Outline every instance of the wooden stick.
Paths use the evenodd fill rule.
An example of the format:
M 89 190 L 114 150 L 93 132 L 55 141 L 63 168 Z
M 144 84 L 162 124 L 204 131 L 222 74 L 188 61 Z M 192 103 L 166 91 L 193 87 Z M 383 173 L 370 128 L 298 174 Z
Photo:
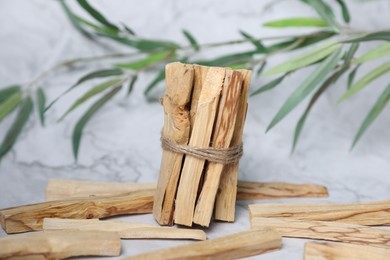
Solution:
M 82 232 L 78 231 L 51 231 L 11 237 L 0 238 L 0 259 L 24 259 L 28 260 L 33 259 L 61 259 L 78 256 L 119 256 L 121 248 L 121 241 L 117 234 L 111 232 L 93 231 L 86 231 Z
M 209 147 L 212 132 L 224 78 L 225 76 L 225 69 L 217 67 L 212 67 L 208 69 L 206 77 L 199 99 L 189 144 L 190 146 L 201 147 Z M 176 198 L 175 223 L 190 226 L 192 226 L 196 196 L 197 196 L 199 182 L 204 168 L 205 160 L 200 159 L 190 156 L 186 156 L 184 161 L 180 180 Z
M 257 255 L 279 249 L 281 246 L 281 238 L 279 234 L 269 229 L 247 231 L 207 241 L 197 242 L 182 246 L 159 250 L 142 254 L 127 258 L 127 260 L 140 259 L 156 260 L 165 259 L 222 259 L 226 260 L 235 259 Z
M 358 225 L 336 222 L 314 221 L 306 221 L 289 218 L 271 218 L 253 217 L 251 220 L 251 224 L 253 229 L 268 227 L 274 229 L 284 237 L 304 238 L 317 239 L 358 244 L 368 245 L 380 247 L 390 247 L 390 231 Z
M 194 69 L 192 65 L 176 62 L 166 65 L 166 86 L 165 95 L 163 99 L 164 109 L 164 125 L 162 134 L 169 140 L 178 144 L 188 144 L 190 133 L 190 117 L 189 106 L 191 98 L 194 76 Z M 160 172 L 157 188 L 155 195 L 155 202 L 153 208 L 153 214 L 157 222 L 161 225 L 173 225 L 174 203 L 184 155 L 170 151 L 164 150 L 161 161 Z
M 235 163 L 225 166 L 224 168 L 222 176 L 220 180 L 218 193 L 217 194 L 215 206 L 215 219 L 224 221 L 228 221 L 232 222 L 235 218 L 235 210 L 237 191 L 238 171 L 239 163 Z M 243 79 L 242 91 L 238 106 L 237 119 L 235 124 L 235 128 L 231 143 L 232 146 L 242 143 L 242 138 L 244 126 L 247 110 L 247 99 L 251 76 L 251 71 L 247 70 L 240 70 Z
M 43 230 L 81 230 L 85 231 L 93 230 L 100 231 L 115 232 L 119 234 L 120 238 L 125 239 L 143 239 L 147 238 L 154 239 L 183 239 L 206 240 L 206 233 L 201 230 L 192 229 L 164 228 L 146 224 L 117 221 L 102 221 L 94 219 L 79 220 L 69 219 L 49 218 L 45 218 L 43 224 Z
M 214 125 L 213 136 L 211 146 L 215 148 L 229 148 L 234 130 L 239 102 L 238 101 L 241 95 L 242 80 L 240 72 L 228 70 L 226 72 L 220 103 L 218 110 L 218 114 Z M 205 180 L 202 186 L 200 195 L 197 202 L 194 215 L 194 223 L 208 227 L 210 223 L 214 207 L 216 195 L 218 189 L 221 176 L 224 165 L 219 163 L 208 162 L 206 169 Z
M 333 221 L 365 225 L 390 225 L 390 201 L 380 201 L 378 202 L 344 204 L 259 204 L 249 205 L 249 212 L 251 217 L 289 217 L 297 219 L 306 220 Z
M 147 190 L 151 190 L 155 191 L 156 187 L 156 183 L 131 183 L 109 182 L 104 182 L 85 180 L 76 180 L 54 179 L 50 179 L 47 185 L 45 195 L 46 193 L 46 201 L 49 201 L 65 199 L 77 197 L 102 196 L 106 196 L 123 194 L 132 192 L 137 191 Z
M 154 192 L 150 191 L 138 191 L 125 195 L 121 195 L 101 197 L 83 198 L 54 201 L 9 208 L 0 210 L 0 222 L 4 230 L 8 233 L 17 233 L 35 230 L 42 230 L 43 218 L 72 218 L 76 219 L 99 218 L 104 218 L 112 216 L 132 214 L 149 213 L 152 211 L 153 198 Z
M 390 259 L 390 248 L 382 248 L 370 246 L 348 244 L 344 243 L 334 243 L 330 242 L 324 243 L 305 242 L 304 260 L 325 260 L 329 259 L 336 260 L 347 260 L 351 259 L 358 260 L 386 260 Z

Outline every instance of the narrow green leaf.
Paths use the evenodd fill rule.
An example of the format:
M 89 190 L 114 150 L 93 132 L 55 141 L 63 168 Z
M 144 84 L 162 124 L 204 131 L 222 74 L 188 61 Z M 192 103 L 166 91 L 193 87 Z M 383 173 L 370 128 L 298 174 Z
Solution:
M 84 128 L 87 123 L 96 112 L 122 88 L 120 87 L 116 87 L 118 88 L 113 88 L 110 92 L 106 94 L 101 98 L 94 103 L 79 120 L 73 130 L 72 139 L 73 155 L 74 153 L 75 160 L 77 160 L 82 134 Z
M 44 116 L 45 110 L 45 105 L 46 99 L 45 94 L 42 88 L 38 88 L 36 92 L 37 103 L 38 107 L 38 112 L 42 127 L 43 125 L 44 127 L 45 118 L 45 114 Z
M 261 64 L 257 70 L 256 75 L 257 76 L 261 75 L 261 74 L 264 70 L 265 68 L 267 63 L 266 60 L 263 60 Z
M 127 96 L 129 96 L 133 90 L 135 84 L 138 78 L 138 75 L 135 75 L 130 79 L 127 92 Z
M 87 0 L 77 0 L 77 1 L 83 9 L 89 13 L 94 19 L 104 25 L 117 31 L 119 31 L 119 28 L 115 25 L 111 23 L 97 10 L 88 3 Z
M 81 26 L 77 18 L 67 5 L 64 0 L 60 0 L 59 3 L 60 3 L 62 8 L 64 9 L 65 13 L 74 27 L 82 34 L 89 39 L 93 39 L 93 36 Z
M 323 20 L 318 18 L 304 17 L 299 17 L 295 18 L 290 18 L 272 21 L 270 22 L 264 23 L 263 26 L 267 27 L 278 28 L 299 27 L 328 27 L 329 25 Z
M 22 97 L 20 92 L 17 92 L 11 96 L 6 100 L 0 104 L 0 122 L 16 108 L 20 103 L 22 99 Z
M 136 70 L 141 70 L 150 65 L 153 64 L 160 62 L 166 59 L 175 56 L 173 55 L 175 54 L 170 51 L 166 51 L 160 53 L 152 54 L 148 57 L 144 59 L 134 62 L 123 64 L 116 64 L 115 66 L 119 68 L 125 69 Z
M 359 64 L 373 60 L 374 60 L 390 55 L 390 43 L 385 43 L 367 52 L 361 56 L 357 58 L 354 62 L 355 64 Z
M 380 31 L 366 34 L 362 36 L 354 37 L 356 38 L 348 39 L 341 42 L 347 43 L 354 42 L 376 41 L 390 41 L 390 31 L 388 30 L 384 31 Z
M 359 43 L 352 43 L 349 50 L 348 51 L 345 55 L 344 60 L 344 64 L 347 64 L 349 66 L 353 58 L 359 47 Z
M 161 70 L 157 76 L 155 78 L 146 88 L 144 92 L 145 93 L 143 94 L 147 96 L 153 88 L 154 89 L 157 85 L 157 84 L 165 79 L 165 70 Z
M 297 58 L 293 59 L 281 64 L 274 67 L 267 71 L 264 75 L 267 76 L 279 73 L 285 73 L 299 69 L 305 67 L 318 61 L 328 56 L 336 50 L 340 48 L 340 44 L 332 42 L 318 47 L 311 51 Z
M 0 159 L 11 149 L 20 133 L 28 119 L 31 113 L 33 105 L 32 101 L 30 97 L 27 97 L 21 102 L 19 111 L 13 123 L 9 129 L 3 140 L 3 141 L 0 146 Z
M 232 65 L 243 64 L 249 62 L 252 58 L 255 53 L 256 55 L 256 51 L 250 51 L 248 52 L 239 53 L 233 54 L 225 55 L 212 60 L 202 61 L 197 61 L 193 62 L 195 63 L 206 66 L 222 66 L 227 67 Z
M 339 99 L 339 103 L 343 101 L 344 101 L 364 88 L 370 83 L 378 78 L 383 75 L 389 72 L 390 70 L 390 62 L 388 62 L 383 64 L 371 71 L 360 79 L 349 89 L 345 92 L 343 96 Z
M 271 81 L 259 88 L 249 95 L 252 96 L 257 95 L 261 93 L 269 90 L 274 88 L 281 83 L 288 74 L 286 72 L 286 74 Z
M 256 50 L 260 53 L 266 53 L 266 47 L 261 43 L 262 42 L 253 38 L 255 37 L 253 37 L 247 33 L 243 31 L 240 31 L 240 33 L 244 38 L 248 40 L 255 46 Z
M 354 147 L 369 127 L 375 120 L 382 111 L 386 106 L 390 99 L 390 84 L 389 84 L 379 97 L 378 99 L 364 120 L 359 129 L 356 135 L 352 144 L 351 149 Z
M 359 65 L 355 67 L 350 73 L 348 77 L 347 89 L 350 89 L 354 81 L 356 74 L 357 70 L 359 69 L 360 65 Z
M 322 62 L 318 66 L 302 83 L 289 97 L 275 116 L 266 130 L 268 131 L 278 123 L 289 113 L 308 95 L 316 88 L 318 84 L 323 81 L 326 77 L 334 68 L 340 60 L 343 54 L 341 47 Z
M 8 98 L 17 93 L 20 92 L 21 88 L 19 85 L 11 85 L 13 86 L 8 86 L 4 88 L 0 89 L 0 104 L 8 99 Z
M 344 1 L 345 0 L 336 0 L 340 6 L 340 7 L 342 11 L 342 15 L 345 22 L 348 23 L 350 22 L 350 14 L 347 6 Z
M 199 51 L 200 49 L 198 42 L 196 40 L 190 32 L 186 30 L 181 31 L 191 45 L 194 50 Z
M 330 6 L 323 1 L 321 0 L 301 0 L 304 2 L 314 8 L 321 18 L 336 31 L 340 31 L 340 26 L 336 20 L 335 17 L 334 13 Z
M 88 100 L 92 97 L 98 94 L 111 87 L 117 87 L 122 84 L 117 84 L 122 82 L 120 78 L 116 78 L 102 83 L 94 87 L 88 91 L 73 103 L 69 109 L 63 114 L 59 120 L 60 121 L 62 121 L 69 113 Z
M 131 35 L 134 36 L 137 34 L 133 31 L 135 30 L 133 30 L 125 24 L 122 24 L 126 32 L 127 32 Z
M 109 27 L 101 26 L 100 26 L 88 21 L 85 19 L 76 15 L 75 14 L 75 18 L 79 23 L 84 25 L 90 28 L 95 30 L 97 32 L 106 33 L 104 34 L 117 35 L 118 33 L 118 31 Z

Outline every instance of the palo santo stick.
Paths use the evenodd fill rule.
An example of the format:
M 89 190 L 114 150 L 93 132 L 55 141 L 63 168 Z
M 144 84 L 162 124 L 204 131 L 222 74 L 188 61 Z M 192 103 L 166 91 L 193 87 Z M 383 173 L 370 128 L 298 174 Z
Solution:
M 289 217 L 297 219 L 306 220 L 333 221 L 365 225 L 390 225 L 390 201 L 380 201 L 378 202 L 344 204 L 259 204 L 249 205 L 249 212 L 251 217 Z
M 227 70 L 225 77 L 221 98 L 218 110 L 218 114 L 214 125 L 213 136 L 211 144 L 211 147 L 218 148 L 229 148 L 233 134 L 237 113 L 238 106 L 239 102 L 238 101 L 241 95 L 242 79 L 241 75 L 238 71 Z M 201 189 L 201 192 L 196 205 L 193 222 L 203 226 L 209 226 L 215 203 L 216 194 L 218 190 L 220 179 L 224 165 L 220 163 L 209 162 L 206 168 L 205 179 Z
M 190 132 L 190 124 L 189 107 L 193 83 L 194 73 L 193 65 L 184 64 L 176 62 L 166 65 L 166 89 L 163 101 L 164 107 L 164 125 L 162 133 L 164 137 L 175 143 L 180 144 L 187 145 L 189 140 Z M 176 192 L 184 155 L 170 151 L 164 150 L 161 161 L 160 172 L 157 188 L 155 195 L 153 210 L 153 214 L 157 222 L 161 225 L 173 225 L 174 204 Z
M 206 234 L 203 230 L 189 229 L 182 229 L 166 227 L 158 227 L 146 224 L 117 221 L 102 221 L 93 219 L 81 220 L 67 219 L 49 218 L 45 218 L 43 224 L 43 230 L 79 230 L 88 231 L 92 230 L 101 231 L 115 232 L 119 234 L 120 238 L 125 239 L 143 238 L 142 239 L 148 238 L 153 239 L 183 239 L 206 240 Z
M 52 231 L 30 234 L 21 236 L 0 238 L 0 259 L 24 259 L 28 260 L 33 259 L 61 259 L 78 256 L 119 256 L 121 248 L 121 242 L 119 236 L 116 234 L 111 232 L 93 231 L 86 231 L 82 232 L 78 231 Z
M 225 166 L 224 168 L 222 176 L 220 180 L 219 188 L 216 199 L 215 208 L 215 219 L 217 220 L 228 221 L 232 222 L 235 218 L 235 211 L 237 191 L 238 171 L 239 166 L 238 162 Z M 242 91 L 238 106 L 237 118 L 236 120 L 234 132 L 231 142 L 231 146 L 237 145 L 242 143 L 242 137 L 244 125 L 246 117 L 247 109 L 247 99 L 251 76 L 251 71 L 247 70 L 241 70 L 240 72 L 242 75 L 243 80 Z
M 35 230 L 42 230 L 43 218 L 72 218 L 76 219 L 99 218 L 104 218 L 112 216 L 132 214 L 149 213 L 152 211 L 153 199 L 154 192 L 150 191 L 137 191 L 127 195 L 107 196 L 88 198 L 80 198 L 47 202 L 22 206 L 4 209 L 0 210 L 0 222 L 4 230 L 8 233 L 17 233 Z
M 117 195 L 136 191 L 149 190 L 156 190 L 156 183 L 131 183 L 109 182 L 104 182 L 84 180 L 76 180 L 54 179 L 49 179 L 46 189 L 46 201 L 65 199 L 76 197 L 102 196 Z
M 188 245 L 154 251 L 127 258 L 127 260 L 144 259 L 152 260 L 169 259 L 225 259 L 223 260 L 235 259 L 257 255 L 279 249 L 281 246 L 281 238 L 279 234 L 269 229 L 265 229 L 261 230 L 257 230 L 247 231 L 215 239 L 199 242 L 192 243 Z
M 221 91 L 225 75 L 225 69 L 217 67 L 209 67 L 199 99 L 197 106 L 196 113 L 189 143 L 190 146 L 199 147 L 209 147 L 211 137 Z M 192 156 L 186 156 L 184 161 L 180 180 L 176 198 L 176 205 L 174 217 L 175 223 L 190 226 L 192 226 L 196 197 L 197 195 L 199 182 L 204 168 L 205 160 L 196 158 Z
M 390 259 L 390 248 L 382 248 L 370 246 L 358 245 L 342 243 L 333 243 L 331 242 L 323 243 L 305 242 L 304 260 L 347 260 L 351 259 L 358 260 L 386 260 Z
M 327 197 L 328 193 L 327 188 L 324 186 L 313 184 L 293 184 L 281 182 L 259 183 L 255 182 L 239 181 L 238 184 L 237 200 L 245 200 L 268 199 L 277 198 L 310 197 Z
M 251 220 L 251 225 L 253 229 L 267 227 L 275 229 L 281 236 L 286 237 L 303 238 L 327 240 L 332 241 L 368 245 L 380 247 L 390 247 L 390 231 L 358 225 L 338 222 L 312 221 L 297 220 L 290 218 L 271 218 L 253 217 Z

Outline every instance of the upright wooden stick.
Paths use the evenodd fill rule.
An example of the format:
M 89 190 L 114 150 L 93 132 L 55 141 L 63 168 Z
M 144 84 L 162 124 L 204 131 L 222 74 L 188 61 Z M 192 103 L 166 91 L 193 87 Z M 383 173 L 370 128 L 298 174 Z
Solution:
M 176 62 L 166 65 L 166 92 L 163 100 L 164 106 L 164 125 L 162 134 L 169 140 L 178 144 L 188 144 L 190 133 L 190 121 L 189 108 L 193 84 L 194 74 L 194 70 L 193 66 Z M 160 225 L 173 225 L 174 203 L 184 155 L 164 150 L 161 161 L 160 172 L 157 188 L 155 195 L 153 210 L 153 214 L 155 218 Z

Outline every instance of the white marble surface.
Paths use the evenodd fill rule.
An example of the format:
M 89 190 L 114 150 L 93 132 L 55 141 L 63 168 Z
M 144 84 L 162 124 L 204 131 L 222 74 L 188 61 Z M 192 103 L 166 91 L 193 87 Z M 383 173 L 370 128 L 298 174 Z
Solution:
M 300 106 L 278 126 L 265 135 L 265 128 L 282 103 L 308 71 L 292 75 L 278 89 L 251 99 L 244 136 L 245 152 L 240 169 L 241 179 L 259 181 L 283 181 L 297 183 L 318 183 L 329 187 L 330 197 L 325 199 L 287 199 L 272 201 L 277 203 L 302 202 L 350 202 L 390 199 L 390 133 L 388 129 L 390 117 L 390 107 L 386 109 L 353 152 L 349 152 L 349 147 L 358 126 L 382 89 L 389 81 L 389 76 L 385 76 L 360 94 L 341 105 L 334 104 L 345 88 L 345 79 L 340 80 L 332 89 L 321 98 L 309 117 L 296 153 L 290 156 L 290 150 L 294 125 L 305 107 Z M 79 110 L 59 125 L 56 121 L 70 101 L 86 90 L 83 86 L 61 101 L 47 116 L 47 127 L 41 128 L 36 116 L 28 122 L 27 127 L 12 150 L 0 163 L 0 208 L 43 201 L 44 189 L 49 178 L 74 178 L 111 181 L 133 181 L 146 182 L 155 181 L 158 175 L 161 152 L 159 141 L 159 132 L 162 125 L 162 110 L 159 104 L 146 102 L 142 95 L 143 86 L 150 80 L 150 75 L 143 75 L 133 95 L 128 99 L 119 96 L 90 121 L 85 130 L 78 164 L 74 163 L 71 151 L 70 138 L 73 125 L 85 108 Z M 241 29 L 259 36 L 277 35 L 282 32 L 260 28 L 262 22 L 278 18 L 314 14 L 310 9 L 295 1 L 283 1 L 275 6 L 269 6 L 270 1 L 203 0 L 199 1 L 159 0 L 151 1 L 95 0 L 96 5 L 115 21 L 124 21 L 142 36 L 176 40 L 185 43 L 181 33 L 182 28 L 188 29 L 202 42 L 213 42 L 239 38 L 237 31 Z M 61 61 L 71 58 L 124 50 L 126 48 L 107 44 L 103 47 L 88 42 L 71 27 L 56 1 L 36 0 L 0 1 L 0 85 L 28 82 L 45 69 Z M 348 1 L 354 14 L 352 25 L 357 28 L 372 29 L 385 28 L 389 21 L 390 1 L 370 1 L 359 4 L 355 1 Z M 43 83 L 51 100 L 84 73 L 101 65 L 96 64 L 88 67 L 80 67 L 60 72 Z M 249 228 L 247 204 L 252 202 L 238 202 L 237 219 L 235 224 L 215 223 L 207 232 L 210 239 Z M 123 242 L 123 256 L 165 247 L 189 243 L 188 241 L 129 240 Z M 283 250 L 255 257 L 253 259 L 302 259 L 304 240 L 300 239 L 283 239 Z M 154 223 L 151 214 L 121 218 L 131 221 Z M 8 117 L 0 126 L 0 137 L 4 135 L 12 120 Z M 255 79 L 251 87 L 257 87 L 268 79 Z M 287 58 L 283 56 L 275 58 L 272 64 Z M 372 46 L 361 47 L 360 53 Z M 362 69 L 366 71 L 371 67 L 367 66 Z M 0 230 L 0 236 L 6 235 Z M 271 201 L 256 201 L 260 203 Z

